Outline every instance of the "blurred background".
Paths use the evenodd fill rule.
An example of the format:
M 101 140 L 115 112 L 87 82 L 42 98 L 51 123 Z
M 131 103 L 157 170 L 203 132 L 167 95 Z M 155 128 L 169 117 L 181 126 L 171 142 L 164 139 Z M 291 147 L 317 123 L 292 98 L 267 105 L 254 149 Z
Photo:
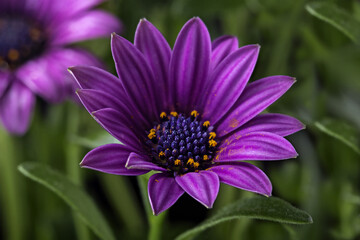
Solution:
M 297 159 L 258 164 L 269 176 L 273 184 L 273 194 L 308 212 L 313 218 L 314 224 L 292 227 L 267 221 L 242 219 L 222 223 L 201 233 L 195 239 L 360 239 L 360 156 L 359 141 L 360 117 L 360 2 L 355 0 L 323 1 L 332 5 L 330 13 L 337 21 L 325 18 L 310 1 L 302 0 L 176 0 L 172 1 L 158 0 L 112 0 L 100 6 L 114 14 L 123 22 L 125 28 L 122 35 L 132 42 L 139 19 L 146 17 L 161 31 L 172 46 L 182 25 L 193 16 L 199 16 L 208 27 L 212 39 L 225 34 L 238 36 L 240 46 L 257 43 L 261 45 L 260 55 L 251 81 L 272 75 L 289 75 L 297 78 L 297 82 L 283 97 L 269 108 L 268 112 L 277 112 L 294 116 L 307 125 L 306 129 L 289 137 L 300 155 Z M 45 104 L 38 104 L 30 130 L 23 138 L 13 138 L 14 153 L 19 163 L 26 161 L 42 162 L 65 174 L 70 174 L 64 160 L 70 155 L 76 159 L 72 164 L 77 166 L 85 154 L 94 147 L 113 140 L 91 117 L 84 108 L 69 102 L 65 104 L 50 107 Z M 135 177 L 114 176 L 83 169 L 72 179 L 81 183 L 105 216 L 118 239 L 145 239 L 148 226 Z M 17 184 L 22 204 L 16 208 L 21 214 L 23 239 L 49 240 L 54 239 L 79 239 L 76 231 L 71 209 L 56 195 L 17 172 Z M 171 239 L 215 213 L 218 209 L 237 200 L 254 194 L 222 185 L 213 210 L 208 210 L 191 198 L 184 196 L 170 209 L 164 226 L 163 239 Z M 90 50 L 105 62 L 110 72 L 116 73 L 111 55 L 109 39 L 93 40 L 77 44 Z M 0 238 L 6 239 L 7 227 L 6 206 L 1 204 Z M 98 239 L 93 233 L 84 230 L 87 239 Z M 7 188 L 11 190 L 13 186 L 1 184 L 1 188 Z M 4 193 L 0 190 L 1 202 L 5 201 Z M 69 125 L 69 119 L 78 123 Z M 74 120 L 74 110 L 79 118 Z

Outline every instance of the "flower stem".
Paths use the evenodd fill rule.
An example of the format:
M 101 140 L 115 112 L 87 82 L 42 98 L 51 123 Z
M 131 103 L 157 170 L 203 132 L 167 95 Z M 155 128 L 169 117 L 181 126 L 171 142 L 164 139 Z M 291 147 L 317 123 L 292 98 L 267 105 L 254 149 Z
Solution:
M 19 149 L 17 149 L 17 139 L 11 136 L 6 132 L 0 128 L 0 150 L 1 154 L 0 159 L 0 176 L 1 194 L 3 206 L 2 209 L 4 212 L 4 222 L 6 226 L 4 229 L 8 231 L 6 239 L 13 240 L 18 240 L 23 239 L 26 234 L 25 230 L 26 216 L 26 211 L 25 195 L 23 183 L 23 179 L 17 171 L 16 167 L 19 162 Z
M 166 216 L 166 212 L 163 213 L 157 216 L 153 215 L 148 199 L 147 184 L 148 180 L 150 176 L 149 174 L 145 174 L 147 175 L 142 175 L 138 177 L 138 182 L 142 199 L 147 216 L 149 224 L 149 227 L 148 240 L 161 240 L 163 222 L 164 222 Z
M 71 103 L 68 105 L 67 118 L 67 133 L 66 154 L 66 166 L 68 177 L 76 184 L 81 185 L 82 179 L 81 177 L 79 163 L 81 158 L 80 153 L 80 147 L 71 141 L 71 137 L 76 134 L 79 126 L 79 109 Z M 82 240 L 86 240 L 90 239 L 90 234 L 88 229 L 82 221 L 77 214 L 73 213 L 73 218 L 77 235 L 77 239 Z

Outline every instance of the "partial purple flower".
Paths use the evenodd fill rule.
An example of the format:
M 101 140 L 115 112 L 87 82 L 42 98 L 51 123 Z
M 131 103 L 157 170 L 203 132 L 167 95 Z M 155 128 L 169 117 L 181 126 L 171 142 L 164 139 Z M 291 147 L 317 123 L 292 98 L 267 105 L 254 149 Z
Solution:
M 305 128 L 303 124 L 292 117 L 280 114 L 259 114 L 286 92 L 296 80 L 292 77 L 282 76 L 267 77 L 247 84 L 255 66 L 260 49 L 259 45 L 250 45 L 239 48 L 237 40 L 234 36 L 223 36 L 211 42 L 207 28 L 199 18 L 193 18 L 183 26 L 172 50 L 162 35 L 148 20 L 141 20 L 136 31 L 134 44 L 115 34 L 112 35 L 111 46 L 119 78 L 95 67 L 75 67 L 70 69 L 81 88 L 77 93 L 84 106 L 103 127 L 123 144 L 110 144 L 99 147 L 89 152 L 81 162 L 80 166 L 112 174 L 127 175 L 141 175 L 153 170 L 158 172 L 150 177 L 148 185 L 149 200 L 154 214 L 158 214 L 172 206 L 178 199 L 185 192 L 208 208 L 212 207 L 218 193 L 220 182 L 245 190 L 268 196 L 271 196 L 272 188 L 270 180 L 259 168 L 245 161 L 260 160 L 281 160 L 298 156 L 294 148 L 284 137 Z
M 72 95 L 76 86 L 67 70 L 68 67 L 81 64 L 101 67 L 102 65 L 94 56 L 83 50 L 76 48 L 65 48 L 65 45 L 88 39 L 107 36 L 112 32 L 121 30 L 121 24 L 115 17 L 101 10 L 90 10 L 104 0 L 63 0 L 59 1 L 45 0 L 1 0 L 0 5 L 0 120 L 5 129 L 11 133 L 20 135 L 26 132 L 35 103 L 35 96 L 38 95 L 52 103 L 57 103 Z

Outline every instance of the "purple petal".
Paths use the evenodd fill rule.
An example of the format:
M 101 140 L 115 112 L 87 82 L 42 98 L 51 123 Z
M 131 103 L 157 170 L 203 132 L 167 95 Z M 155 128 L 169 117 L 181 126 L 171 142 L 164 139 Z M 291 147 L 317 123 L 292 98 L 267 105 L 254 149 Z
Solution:
M 96 148 L 91 151 L 85 156 L 80 164 L 82 167 L 91 169 L 111 174 L 121 175 L 125 175 L 134 176 L 144 174 L 148 172 L 147 170 L 129 169 L 126 168 L 125 165 L 130 154 L 133 150 L 125 145 L 119 144 L 108 144 Z
M 170 98 L 170 95 L 168 83 L 168 71 L 171 54 L 171 49 L 169 45 L 166 40 L 156 27 L 153 26 L 150 22 L 143 18 L 138 25 L 135 35 L 134 45 L 142 52 L 145 58 L 150 65 L 155 77 L 156 81 L 154 86 L 157 90 L 156 95 L 157 105 L 161 107 L 159 107 L 160 111 L 167 110 L 169 106 L 168 102 Z
M 176 176 L 176 181 L 180 186 L 186 192 L 195 199 L 208 208 L 212 208 L 214 202 L 217 196 L 219 189 L 219 179 L 216 173 L 205 171 L 201 171 L 197 173 L 193 172 L 187 173 L 180 176 Z
M 174 204 L 182 195 L 184 191 L 175 181 L 174 177 L 162 173 L 158 173 L 151 176 L 148 183 L 148 191 L 150 204 L 154 215 L 157 215 L 166 210 Z
M 238 162 L 240 163 L 235 163 L 231 165 L 219 165 L 211 168 L 207 171 L 211 171 L 217 174 L 221 182 L 244 190 L 253 192 L 261 194 L 267 196 L 271 196 L 272 188 L 271 182 L 264 172 L 260 169 L 253 165 L 245 162 Z
M 43 97 L 48 101 L 53 102 L 60 102 L 66 97 L 74 93 L 75 84 L 71 75 L 66 69 L 70 66 L 81 64 L 97 66 L 101 66 L 101 63 L 92 55 L 85 51 L 77 49 L 53 49 L 42 56 L 38 58 L 28 62 L 16 71 L 16 76 L 33 91 Z
M 218 136 L 223 136 L 235 130 L 253 118 L 264 110 L 270 105 L 283 95 L 294 83 L 296 79 L 286 76 L 271 76 L 251 83 L 245 88 L 243 92 L 239 98 L 224 117 L 217 123 L 217 132 Z
M 233 52 L 238 49 L 238 39 L 234 36 L 225 35 L 215 39 L 212 43 L 211 66 L 211 69 L 214 69 L 222 60 Z
M 173 92 L 173 96 L 176 96 L 175 100 L 176 110 L 186 113 L 195 108 L 195 103 L 197 102 L 198 96 L 207 80 L 210 64 L 211 45 L 209 33 L 204 23 L 198 18 L 193 18 L 184 25 L 177 38 L 174 47 L 170 63 L 170 81 L 171 85 L 170 88 Z
M 3 94 L 5 90 L 8 86 L 11 80 L 11 76 L 10 72 L 6 72 L 0 71 L 0 99 Z
M 158 113 L 155 98 L 156 84 L 150 67 L 143 54 L 133 45 L 125 39 L 113 33 L 111 42 L 112 52 L 118 74 L 127 94 L 135 104 L 142 114 L 149 120 L 153 120 L 158 118 Z
M 216 157 L 214 161 L 217 162 L 241 161 L 246 160 L 281 160 L 285 159 L 294 158 L 298 155 L 295 150 L 293 146 L 284 138 L 278 135 L 272 133 L 264 132 L 256 132 L 252 133 L 248 133 L 243 136 L 232 136 L 228 138 L 219 145 L 218 152 Z
M 28 128 L 31 117 L 35 103 L 35 97 L 31 90 L 18 81 L 14 81 L 1 99 L 0 106 L 0 119 L 6 130 L 13 134 L 20 135 L 24 134 Z
M 109 108 L 104 108 L 106 109 L 101 109 L 92 113 L 93 117 L 98 121 L 101 126 L 122 143 L 130 147 L 137 152 L 143 152 L 141 140 L 137 137 L 131 129 L 133 126 L 127 124 L 127 120 L 125 120 L 123 114 L 113 109 Z
M 104 11 L 98 10 L 94 10 L 89 12 L 85 12 L 72 18 L 67 21 L 63 21 L 60 25 L 53 28 L 50 32 L 50 38 L 49 40 L 51 45 L 62 45 L 95 38 L 104 37 L 108 37 L 113 32 L 118 32 L 122 29 L 121 24 L 118 19 L 114 16 Z
M 204 97 L 203 118 L 209 120 L 213 125 L 227 112 L 240 96 L 248 81 L 252 73 L 256 63 L 260 48 L 259 45 L 248 45 L 237 50 L 223 60 L 214 71 L 210 78 L 209 84 L 205 91 L 208 94 Z
M 150 158 L 143 155 L 140 155 L 134 152 L 130 154 L 130 155 L 125 166 L 129 169 L 136 169 L 145 170 L 152 171 L 150 170 L 159 171 L 165 171 L 167 170 L 151 162 L 151 160 Z
M 290 135 L 305 128 L 305 125 L 298 120 L 292 117 L 286 115 L 280 114 L 262 114 L 255 117 L 251 120 L 242 126 L 231 134 L 236 136 L 245 135 L 246 133 L 257 132 L 268 132 L 276 134 L 283 137 Z

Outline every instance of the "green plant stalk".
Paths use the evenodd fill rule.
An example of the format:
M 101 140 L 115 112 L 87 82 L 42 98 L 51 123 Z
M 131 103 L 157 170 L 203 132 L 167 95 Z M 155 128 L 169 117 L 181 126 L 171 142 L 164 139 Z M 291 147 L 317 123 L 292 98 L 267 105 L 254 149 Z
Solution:
M 148 179 L 150 175 L 146 174 L 147 175 L 142 175 L 137 178 L 140 190 L 140 191 L 144 206 L 147 216 L 149 224 L 149 227 L 148 240 L 159 240 L 161 239 L 163 223 L 166 217 L 166 212 L 164 212 L 156 217 L 152 212 L 148 199 L 147 185 Z
M 72 181 L 76 184 L 81 185 L 82 181 L 80 171 L 79 163 L 81 158 L 80 155 L 80 147 L 71 141 L 71 136 L 76 134 L 79 126 L 79 109 L 71 103 L 68 104 L 67 119 L 67 143 L 65 144 L 66 148 L 66 166 L 68 177 Z M 73 213 L 73 218 L 76 231 L 77 235 L 77 239 L 82 240 L 86 240 L 90 239 L 90 234 L 89 230 L 76 213 Z
M 25 225 L 27 217 L 25 195 L 22 179 L 18 174 L 16 167 L 20 160 L 18 153 L 19 152 L 16 139 L 0 128 L 0 145 L 1 149 L 0 164 L 0 179 L 2 203 L 3 205 L 2 209 L 4 212 L 4 217 L 3 221 L 5 225 L 4 229 L 7 230 L 7 239 L 12 240 L 18 240 L 25 239 L 26 233 L 26 225 Z

